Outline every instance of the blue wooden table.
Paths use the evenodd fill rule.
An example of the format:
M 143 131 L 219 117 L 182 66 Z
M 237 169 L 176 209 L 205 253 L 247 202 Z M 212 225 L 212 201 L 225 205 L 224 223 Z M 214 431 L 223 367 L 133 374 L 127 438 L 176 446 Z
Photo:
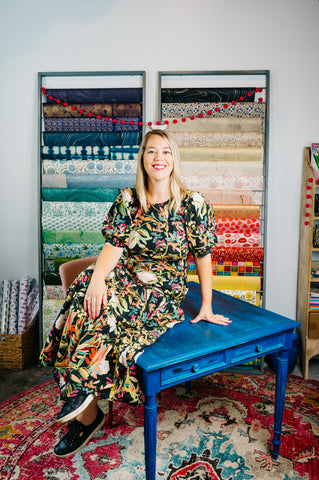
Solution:
M 292 346 L 293 330 L 301 324 L 295 321 L 213 290 L 213 311 L 217 314 L 222 314 L 233 320 L 229 326 L 223 326 L 201 322 L 194 324 L 189 323 L 198 313 L 201 302 L 200 286 L 194 282 L 189 282 L 189 291 L 182 305 L 186 319 L 183 323 L 176 325 L 162 336 L 152 345 L 146 348 L 144 352 L 137 360 L 141 384 L 145 395 L 144 412 L 144 432 L 146 480 L 155 480 L 156 462 L 157 414 L 156 394 L 164 389 L 268 354 L 278 352 L 278 360 L 276 378 L 273 448 L 272 458 L 277 459 L 279 452 L 288 365 L 288 351 Z

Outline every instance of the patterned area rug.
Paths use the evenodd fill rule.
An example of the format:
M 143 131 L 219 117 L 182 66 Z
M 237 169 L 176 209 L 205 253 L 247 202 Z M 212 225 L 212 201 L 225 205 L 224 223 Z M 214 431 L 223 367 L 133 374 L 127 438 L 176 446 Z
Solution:
M 192 382 L 191 391 L 187 394 L 184 385 L 162 391 L 158 402 L 157 480 L 269 480 L 319 480 L 319 381 L 305 381 L 294 375 L 288 377 L 287 391 L 282 433 L 282 443 L 278 462 L 271 459 L 275 375 L 267 369 L 264 375 L 229 373 L 218 373 Z M 65 427 L 61 427 L 52 419 L 59 409 L 58 389 L 53 381 L 49 381 L 0 404 L 0 479 L 5 480 L 140 480 L 145 479 L 143 435 L 143 407 L 133 408 L 119 403 L 114 405 L 114 425 L 111 431 L 105 425 L 84 448 L 74 456 L 64 459 L 57 459 L 52 452 L 52 448 L 62 434 Z M 107 403 L 101 402 L 101 407 L 107 413 Z

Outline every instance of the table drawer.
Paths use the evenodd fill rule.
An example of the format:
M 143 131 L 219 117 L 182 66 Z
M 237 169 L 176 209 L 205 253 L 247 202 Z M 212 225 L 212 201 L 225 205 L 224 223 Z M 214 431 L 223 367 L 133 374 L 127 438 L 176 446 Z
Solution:
M 209 355 L 193 360 L 162 369 L 161 372 L 161 385 L 163 386 L 176 383 L 181 383 L 185 381 L 189 380 L 198 376 L 202 376 L 209 372 L 215 368 L 221 367 L 226 364 L 224 352 L 220 352 L 213 354 Z
M 270 338 L 263 339 L 240 346 L 233 348 L 231 354 L 231 363 L 235 363 L 243 360 L 247 360 L 251 357 L 258 356 L 262 356 L 267 354 L 272 351 L 279 350 L 285 346 L 285 334 L 281 334 Z

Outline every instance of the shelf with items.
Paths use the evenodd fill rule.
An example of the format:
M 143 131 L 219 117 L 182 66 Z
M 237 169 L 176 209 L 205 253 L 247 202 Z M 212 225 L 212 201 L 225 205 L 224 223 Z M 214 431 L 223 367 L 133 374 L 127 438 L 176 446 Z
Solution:
M 312 302 L 316 308 L 316 297 L 310 293 L 319 293 L 319 278 L 313 277 L 312 272 L 318 268 L 319 271 L 319 256 L 318 239 L 314 236 L 315 228 L 319 219 L 317 215 L 318 201 L 318 190 L 319 186 L 315 181 L 312 167 L 311 166 L 311 149 L 307 146 L 304 150 L 303 163 L 303 175 L 301 199 L 299 251 L 298 270 L 297 305 L 297 319 L 301 324 L 300 330 L 302 341 L 303 373 L 305 379 L 308 379 L 309 369 L 309 360 L 319 353 L 319 309 L 309 307 Z
M 266 306 L 266 285 L 265 276 L 266 238 L 265 231 L 267 208 L 267 201 L 269 81 L 269 71 L 188 71 L 186 72 L 159 72 L 158 111 L 158 123 L 166 125 L 166 129 L 175 139 L 179 147 L 181 162 L 182 182 L 187 188 L 200 192 L 213 204 L 217 225 L 218 245 L 214 248 L 212 256 L 213 283 L 227 293 L 243 298 L 242 292 L 248 291 L 246 300 L 261 306 Z M 250 277 L 250 289 L 246 280 Z M 194 270 L 191 263 L 191 275 Z M 220 287 L 224 283 L 224 288 Z
M 145 71 L 111 71 L 109 72 L 51 72 L 39 73 L 39 140 L 40 206 L 40 312 L 41 340 L 45 339 L 48 330 L 63 302 L 63 295 L 59 273 L 59 267 L 63 262 L 78 258 L 98 255 L 103 246 L 104 241 L 101 231 L 102 223 L 110 206 L 117 196 L 121 188 L 135 184 L 135 174 L 138 152 L 144 127 L 145 111 Z

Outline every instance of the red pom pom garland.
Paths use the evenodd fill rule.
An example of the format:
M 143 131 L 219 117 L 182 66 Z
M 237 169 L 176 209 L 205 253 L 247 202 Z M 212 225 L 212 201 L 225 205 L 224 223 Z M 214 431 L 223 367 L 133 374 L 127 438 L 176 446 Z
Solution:
M 102 117 L 100 114 L 95 115 L 91 112 L 87 112 L 82 108 L 77 111 L 82 115 L 85 114 L 90 118 L 94 117 L 101 121 Z M 193 120 L 197 117 L 195 115 L 191 115 L 189 118 L 183 117 L 179 119 L 173 119 L 172 122 L 176 125 L 179 121 L 184 123 L 189 120 Z M 259 93 L 263 92 L 263 88 L 255 88 L 254 91 L 249 91 L 246 97 L 251 98 L 254 93 Z M 203 118 L 205 114 L 209 116 L 213 115 L 213 110 L 209 110 L 206 112 L 202 112 L 198 113 L 197 118 Z M 54 101 L 58 104 L 61 104 L 61 98 L 54 98 L 51 94 L 47 97 L 50 101 Z M 130 125 L 134 125 L 136 123 L 132 120 L 127 120 L 121 119 L 120 122 L 123 125 L 127 123 Z M 114 117 L 115 118 L 104 117 L 104 121 L 112 121 L 114 124 L 118 122 L 118 119 Z M 46 90 L 43 86 L 41 89 L 41 94 L 45 95 L 47 94 Z M 221 110 L 221 107 L 215 107 L 214 111 L 218 114 Z M 227 102 L 222 106 L 225 110 L 229 108 L 229 104 Z M 245 100 L 245 96 L 240 96 L 238 100 L 241 102 Z M 72 112 L 77 110 L 76 105 L 71 105 Z M 265 100 L 261 97 L 259 97 L 257 102 L 261 103 Z M 137 123 L 138 127 L 143 125 L 143 121 L 138 121 Z M 169 125 L 169 120 L 164 120 L 163 125 Z M 65 107 L 69 106 L 69 102 L 62 102 Z M 159 126 L 163 124 L 158 120 L 155 125 Z M 232 99 L 231 104 L 236 105 L 237 101 Z M 147 124 L 150 128 L 153 124 L 153 122 L 147 122 Z

